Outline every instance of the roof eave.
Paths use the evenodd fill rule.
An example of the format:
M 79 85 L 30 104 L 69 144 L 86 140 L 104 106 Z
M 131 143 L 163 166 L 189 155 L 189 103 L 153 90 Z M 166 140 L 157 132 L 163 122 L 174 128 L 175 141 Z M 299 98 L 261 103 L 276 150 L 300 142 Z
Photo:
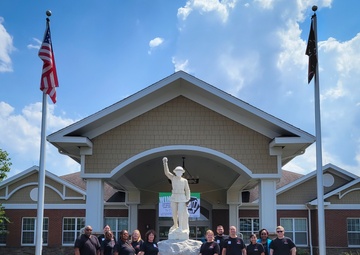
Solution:
M 306 148 L 310 146 L 315 141 L 314 137 L 304 132 L 304 135 L 299 137 L 276 137 L 270 142 L 269 146 L 270 150 L 274 150 L 275 149 L 279 151 L 280 151 L 281 155 L 282 164 L 284 165 L 290 161 L 294 158 L 305 153 Z
M 48 135 L 47 140 L 57 148 L 60 154 L 66 155 L 72 158 L 79 163 L 80 163 L 80 158 L 81 154 L 87 155 L 91 155 L 92 153 L 93 144 L 89 138 L 80 136 L 49 136 Z

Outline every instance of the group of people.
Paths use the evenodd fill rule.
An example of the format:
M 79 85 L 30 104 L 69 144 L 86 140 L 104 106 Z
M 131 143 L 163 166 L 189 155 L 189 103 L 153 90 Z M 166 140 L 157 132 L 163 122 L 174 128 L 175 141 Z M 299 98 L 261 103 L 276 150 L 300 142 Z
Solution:
M 118 234 L 120 235 L 118 241 L 111 230 L 109 225 L 106 225 L 103 230 L 105 232 L 97 237 L 92 234 L 92 227 L 88 225 L 84 229 L 84 233 L 81 233 L 76 240 L 74 245 L 75 255 L 159 255 L 159 252 L 157 244 L 155 240 L 156 236 L 156 232 L 153 230 L 148 230 L 145 235 L 145 240 L 142 240 L 141 235 L 139 230 L 134 230 L 130 238 L 127 230 L 123 230 Z
M 237 235 L 237 231 L 235 226 L 230 226 L 229 231 L 229 235 L 225 235 L 223 226 L 219 225 L 216 230 L 217 234 L 216 236 L 212 230 L 206 230 L 206 241 L 201 245 L 199 255 L 296 255 L 296 246 L 292 240 L 284 235 L 285 231 L 282 226 L 277 226 L 276 231 L 277 237 L 272 240 L 269 237 L 269 232 L 265 229 L 259 230 L 259 239 L 256 234 L 250 234 L 250 242 L 247 246 L 242 238 Z M 117 241 L 108 225 L 105 225 L 103 234 L 97 237 L 93 235 L 91 226 L 86 226 L 83 233 L 75 240 L 75 255 L 160 255 L 157 243 L 155 240 L 156 236 L 156 232 L 152 230 L 147 231 L 145 235 L 145 240 L 142 240 L 139 230 L 134 230 L 130 238 L 127 230 L 122 230 Z
M 236 227 L 232 225 L 229 229 L 229 235 L 225 235 L 223 226 L 219 225 L 217 228 L 217 233 L 216 237 L 211 229 L 206 232 L 206 242 L 201 245 L 200 251 L 199 255 L 296 255 L 296 246 L 292 240 L 284 235 L 285 231 L 282 226 L 277 226 L 276 231 L 277 237 L 272 240 L 269 237 L 269 232 L 265 229 L 261 229 L 259 232 L 259 239 L 255 233 L 250 235 L 250 244 L 246 245 L 243 240 L 243 239 L 237 236 Z

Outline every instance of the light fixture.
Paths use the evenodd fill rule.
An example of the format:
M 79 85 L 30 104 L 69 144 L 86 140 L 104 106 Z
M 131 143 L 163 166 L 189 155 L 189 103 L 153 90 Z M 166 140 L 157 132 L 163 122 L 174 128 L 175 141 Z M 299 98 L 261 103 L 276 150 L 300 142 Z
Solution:
M 191 175 L 189 171 L 185 168 L 185 157 L 182 157 L 182 166 L 185 171 L 187 175 L 185 176 L 184 176 L 188 181 L 189 184 L 198 184 L 199 182 L 199 178 L 197 175 L 196 177 Z

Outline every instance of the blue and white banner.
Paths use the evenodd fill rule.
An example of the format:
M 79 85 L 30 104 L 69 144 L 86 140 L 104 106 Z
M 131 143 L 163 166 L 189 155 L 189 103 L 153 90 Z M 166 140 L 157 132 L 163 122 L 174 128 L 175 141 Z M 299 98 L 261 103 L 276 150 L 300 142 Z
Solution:
M 172 213 L 170 204 L 170 200 L 171 192 L 160 192 L 159 195 L 159 217 L 172 217 Z M 195 218 L 199 218 L 200 216 L 200 193 L 191 193 L 190 196 L 190 200 L 188 204 L 188 207 L 189 217 Z

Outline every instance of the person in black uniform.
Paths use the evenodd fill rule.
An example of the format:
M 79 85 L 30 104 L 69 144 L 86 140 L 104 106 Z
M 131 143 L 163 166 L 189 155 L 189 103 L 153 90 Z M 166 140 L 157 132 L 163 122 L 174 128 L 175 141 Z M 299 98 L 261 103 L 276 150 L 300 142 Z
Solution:
M 137 230 L 134 230 L 131 236 L 131 244 L 135 250 L 135 254 L 138 254 L 140 250 L 140 248 L 144 241 L 142 240 L 141 236 L 140 231 L 136 229 Z
M 251 234 L 250 237 L 250 243 L 247 247 L 246 249 L 247 251 L 247 255 L 265 255 L 264 248 L 261 243 L 258 243 L 257 240 L 256 234 Z
M 224 229 L 222 225 L 218 225 L 216 230 L 217 234 L 215 237 L 215 241 L 219 244 L 220 250 L 220 254 L 222 254 L 222 250 L 224 246 L 224 240 L 228 238 L 228 236 L 224 234 Z
M 111 230 L 109 225 L 105 225 L 103 229 L 103 234 L 99 235 L 98 238 L 100 244 L 101 246 L 102 241 L 106 240 L 105 239 L 105 234 L 106 232 Z
M 220 255 L 220 248 L 219 244 L 215 241 L 214 240 L 214 232 L 211 230 L 207 230 L 206 233 L 206 239 L 207 241 L 201 245 L 199 255 Z
M 74 254 L 77 255 L 100 255 L 100 245 L 98 239 L 95 235 L 92 235 L 92 227 L 88 224 L 85 228 L 85 233 L 80 235 L 76 240 L 74 246 Z
M 101 255 L 113 255 L 115 248 L 116 242 L 114 239 L 113 233 L 109 230 L 110 231 L 105 232 L 105 239 L 102 241 L 101 246 Z
M 243 240 L 239 237 L 237 235 L 235 226 L 230 226 L 229 233 L 229 237 L 224 241 L 224 245 L 222 253 L 222 255 L 246 255 L 246 246 Z
M 129 234 L 127 230 L 122 230 L 120 233 L 120 237 L 115 249 L 114 254 L 115 255 L 135 255 L 135 249 L 134 249 L 129 241 Z
M 145 239 L 144 242 L 140 248 L 140 252 L 137 254 L 142 255 L 159 255 L 159 251 L 157 243 L 155 240 L 156 236 L 156 232 L 153 230 L 148 230 L 145 235 Z
M 285 231 L 283 227 L 279 225 L 276 229 L 277 237 L 271 241 L 270 246 L 270 255 L 296 255 L 296 246 L 293 241 L 289 238 L 284 236 Z

